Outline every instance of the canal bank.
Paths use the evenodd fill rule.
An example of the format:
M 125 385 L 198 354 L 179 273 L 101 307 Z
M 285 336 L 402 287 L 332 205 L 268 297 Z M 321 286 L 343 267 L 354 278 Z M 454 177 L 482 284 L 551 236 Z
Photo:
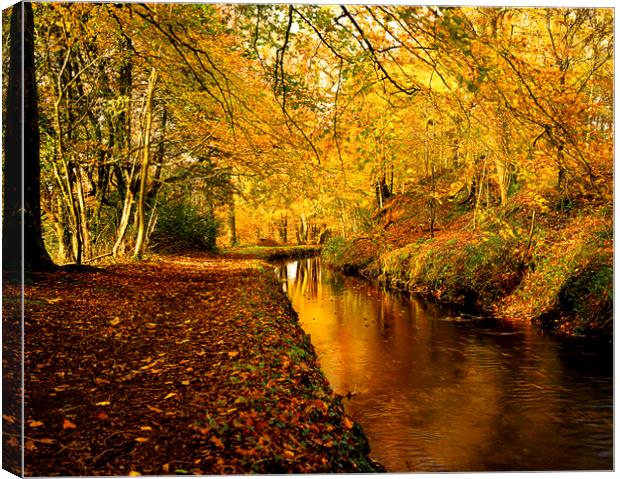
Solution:
M 466 205 L 451 201 L 438 205 L 433 229 L 429 228 L 427 197 L 421 193 L 394 195 L 382 209 L 376 212 L 367 231 L 346 239 L 334 237 L 323 247 L 322 257 L 331 266 L 348 274 L 356 274 L 379 281 L 393 289 L 421 294 L 445 303 L 455 303 L 495 316 L 530 321 L 545 329 L 558 331 L 567 335 L 598 337 L 611 341 L 613 334 L 613 209 L 607 204 L 575 204 L 567 209 L 559 209 L 558 198 L 540 198 L 541 206 L 532 205 L 519 196 L 511 207 L 495 207 L 483 217 Z
M 613 468 L 613 351 L 607 342 L 600 343 L 546 333 L 526 322 L 467 316 L 441 306 L 380 288 L 366 282 L 322 267 L 319 257 L 282 264 L 276 273 L 299 315 L 301 325 L 310 336 L 322 369 L 335 392 L 344 398 L 345 409 L 363 428 L 369 440 L 373 456 L 391 472 L 606 470 Z
M 376 472 L 382 469 L 369 458 L 368 444 L 360 426 L 347 415 L 319 367 L 315 351 L 270 267 L 261 261 L 198 255 L 153 257 L 147 261 L 131 262 L 89 271 L 39 274 L 26 288 L 25 352 L 26 401 L 25 406 L 25 474 L 31 476 L 74 475 L 117 475 Z

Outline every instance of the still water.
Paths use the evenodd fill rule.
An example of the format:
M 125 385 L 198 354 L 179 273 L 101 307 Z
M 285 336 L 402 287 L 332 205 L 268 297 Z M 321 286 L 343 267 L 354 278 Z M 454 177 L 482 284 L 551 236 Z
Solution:
M 278 274 L 319 356 L 321 367 L 336 393 L 352 396 L 344 401 L 348 413 L 362 425 L 371 445 L 371 455 L 391 472 L 482 471 L 607 470 L 613 469 L 613 363 L 611 347 L 558 338 L 526 324 L 463 316 L 423 301 L 388 292 L 361 280 L 344 276 L 321 267 L 319 258 L 308 258 L 279 266 Z

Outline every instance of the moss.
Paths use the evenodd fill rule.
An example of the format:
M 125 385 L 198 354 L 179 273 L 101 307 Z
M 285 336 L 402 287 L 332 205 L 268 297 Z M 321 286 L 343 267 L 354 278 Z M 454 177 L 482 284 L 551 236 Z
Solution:
M 559 215 L 551 210 L 536 216 L 535 229 L 531 231 L 531 206 L 522 200 L 507 208 L 489 209 L 479 220 L 479 228 L 473 231 L 466 217 L 460 214 L 460 220 L 440 229 L 432 239 L 418 224 L 412 226 L 405 220 L 396 220 L 390 227 L 378 225 L 369 237 L 345 240 L 339 238 L 324 251 L 332 266 L 350 273 L 358 273 L 378 279 L 389 287 L 425 294 L 447 302 L 471 306 L 501 316 L 534 320 L 544 327 L 558 328 L 571 334 L 612 334 L 613 286 L 613 228 L 608 208 L 575 206 L 570 214 Z M 401 209 L 420 207 L 409 197 L 408 202 L 392 201 Z M 400 217 L 408 219 L 410 211 L 405 211 Z
M 613 335 L 613 270 L 609 260 L 601 256 L 592 258 L 585 267 L 576 271 L 566 278 L 556 296 L 556 300 L 551 308 L 535 318 L 536 322 L 546 328 L 556 328 L 569 332 L 585 335 Z

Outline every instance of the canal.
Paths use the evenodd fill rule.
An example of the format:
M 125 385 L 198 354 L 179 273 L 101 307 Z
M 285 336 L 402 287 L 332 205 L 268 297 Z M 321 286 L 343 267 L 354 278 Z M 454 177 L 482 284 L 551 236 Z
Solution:
M 348 414 L 361 424 L 371 444 L 371 456 L 385 466 L 389 472 L 607 470 L 613 468 L 613 358 L 611 346 L 560 337 L 540 330 L 527 323 L 466 316 L 422 300 L 386 291 L 363 280 L 344 276 L 321 266 L 319 257 L 287 262 L 278 267 L 278 275 L 296 310 L 304 330 L 310 335 L 322 368 L 334 391 L 346 397 L 344 401 Z

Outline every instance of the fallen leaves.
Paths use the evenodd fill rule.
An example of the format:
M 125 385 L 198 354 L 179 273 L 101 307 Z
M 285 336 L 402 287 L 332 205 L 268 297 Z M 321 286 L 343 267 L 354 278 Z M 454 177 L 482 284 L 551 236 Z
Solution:
M 29 475 L 64 475 L 68 470 L 77 475 L 118 475 L 122 464 L 124 473 L 134 475 L 180 474 L 269 473 L 276 469 L 291 472 L 354 471 L 350 451 L 359 444 L 319 369 L 306 337 L 269 272 L 263 273 L 229 260 L 203 259 L 174 265 L 167 260 L 160 263 L 121 264 L 103 273 L 70 276 L 76 281 L 57 282 L 57 276 L 30 287 L 30 296 L 63 297 L 67 307 L 61 314 L 42 301 L 32 302 L 34 319 L 27 332 L 29 341 L 38 348 L 27 351 L 26 365 L 29 376 L 26 410 L 32 440 L 26 452 Z M 71 435 L 71 450 L 53 439 L 53 434 Z M 302 362 L 288 354 L 293 346 L 304 353 Z M 47 398 L 45 403 L 28 402 L 35 394 Z M 70 415 L 58 417 L 59 406 Z M 92 401 L 90 408 L 82 398 L 81 393 Z M 101 310 L 110 311 L 109 317 L 100 317 Z M 50 391 L 58 395 L 48 399 Z
M 343 423 L 344 427 L 349 430 L 353 428 L 354 423 L 346 416 L 344 416 Z
M 224 445 L 222 441 L 216 436 L 211 436 L 210 441 L 218 447 L 218 448 L 223 449 L 224 449 Z
M 15 424 L 16 420 L 16 419 L 14 416 L 8 415 L 3 414 L 2 417 L 4 420 L 11 424 Z
M 71 421 L 70 420 L 65 418 L 63 421 L 63 425 L 62 426 L 63 430 L 70 429 L 75 429 L 77 428 L 76 424 Z

